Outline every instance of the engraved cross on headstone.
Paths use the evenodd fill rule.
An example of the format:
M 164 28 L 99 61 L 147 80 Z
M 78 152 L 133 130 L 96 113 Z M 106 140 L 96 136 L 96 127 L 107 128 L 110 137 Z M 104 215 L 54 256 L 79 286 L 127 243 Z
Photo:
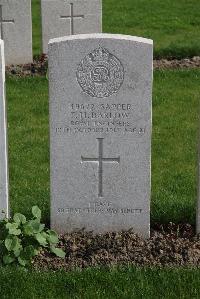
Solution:
M 103 139 L 105 138 L 97 138 L 98 142 L 98 146 L 99 154 L 98 158 L 88 158 L 81 156 L 82 163 L 83 162 L 99 163 L 98 164 L 98 181 L 99 179 L 98 188 L 98 197 L 103 197 L 103 163 L 120 163 L 120 157 L 114 158 L 107 158 L 103 157 Z
M 70 3 L 70 15 L 68 16 L 60 16 L 61 19 L 70 19 L 70 34 L 73 35 L 74 35 L 74 19 L 77 18 L 84 18 L 84 15 L 74 15 L 73 3 Z
M 8 20 L 3 20 L 3 9 L 1 4 L 0 7 L 0 24 L 1 30 L 0 28 L 1 37 L 2 41 L 4 39 L 3 24 L 6 23 L 14 23 L 14 19 Z

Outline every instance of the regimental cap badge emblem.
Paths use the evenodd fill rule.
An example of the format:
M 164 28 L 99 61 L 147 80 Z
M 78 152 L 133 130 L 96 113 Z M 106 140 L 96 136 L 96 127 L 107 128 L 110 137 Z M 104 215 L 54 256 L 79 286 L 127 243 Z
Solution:
M 79 64 L 76 74 L 77 80 L 80 86 L 84 92 L 90 96 L 99 98 L 108 97 L 117 92 L 120 88 L 123 83 L 124 79 L 124 69 L 122 64 L 120 60 L 116 56 L 112 54 L 105 48 L 99 47 L 83 58 Z

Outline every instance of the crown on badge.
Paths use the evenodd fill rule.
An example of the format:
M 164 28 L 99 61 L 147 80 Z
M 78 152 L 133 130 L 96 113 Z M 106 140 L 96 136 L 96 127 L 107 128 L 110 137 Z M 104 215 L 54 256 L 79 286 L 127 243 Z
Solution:
M 103 61 L 108 60 L 110 54 L 108 50 L 107 50 L 104 48 L 100 47 L 96 49 L 91 53 L 92 57 L 92 60 L 95 61 Z

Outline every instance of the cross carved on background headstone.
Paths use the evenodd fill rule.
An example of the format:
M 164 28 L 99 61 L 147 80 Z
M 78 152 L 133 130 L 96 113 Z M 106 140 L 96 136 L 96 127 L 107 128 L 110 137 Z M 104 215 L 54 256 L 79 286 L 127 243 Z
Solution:
M 73 35 L 74 35 L 74 19 L 77 18 L 84 18 L 84 15 L 74 15 L 74 10 L 73 3 L 70 3 L 70 15 L 68 16 L 60 16 L 61 19 L 70 19 L 70 34 Z
M 0 6 L 0 28 L 1 26 L 0 31 L 1 35 L 1 39 L 4 40 L 4 36 L 3 25 L 5 23 L 14 23 L 14 19 L 8 20 L 3 20 L 3 8 L 1 4 Z

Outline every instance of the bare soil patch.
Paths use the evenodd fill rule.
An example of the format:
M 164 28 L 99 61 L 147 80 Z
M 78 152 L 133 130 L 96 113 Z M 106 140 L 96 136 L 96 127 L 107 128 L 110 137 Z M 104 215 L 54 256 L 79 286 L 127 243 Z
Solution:
M 48 76 L 48 60 L 46 55 L 41 55 L 40 57 L 36 59 L 33 63 L 29 64 L 21 65 L 14 65 L 8 66 L 6 67 L 6 71 L 7 75 L 14 76 L 22 77 L 31 76 Z M 164 59 L 158 60 L 154 60 L 154 69 L 176 69 L 185 68 L 199 68 L 200 66 L 200 56 L 198 56 L 188 59 L 176 60 L 178 59 L 170 60 Z
M 77 268 L 82 268 L 100 266 L 126 265 L 147 266 L 157 266 L 161 267 L 166 266 L 189 266 L 200 267 L 200 236 L 196 236 L 191 225 L 187 224 L 183 225 L 175 225 L 171 223 L 167 226 L 157 225 L 157 227 L 151 231 L 151 239 L 145 240 L 137 235 L 131 230 L 118 233 L 109 233 L 96 235 L 91 232 L 80 231 L 65 235 L 60 237 L 60 242 L 59 246 L 65 250 L 66 254 L 66 258 L 64 259 L 58 258 L 44 251 L 34 260 L 33 267 L 39 270 L 54 270 L 63 269 L 67 271 Z
M 195 56 L 195 57 L 188 59 L 190 58 L 186 58 L 181 60 L 176 59 L 170 60 L 163 59 L 159 60 L 154 60 L 154 69 L 171 69 L 188 68 L 199 68 L 200 66 L 200 56 Z

